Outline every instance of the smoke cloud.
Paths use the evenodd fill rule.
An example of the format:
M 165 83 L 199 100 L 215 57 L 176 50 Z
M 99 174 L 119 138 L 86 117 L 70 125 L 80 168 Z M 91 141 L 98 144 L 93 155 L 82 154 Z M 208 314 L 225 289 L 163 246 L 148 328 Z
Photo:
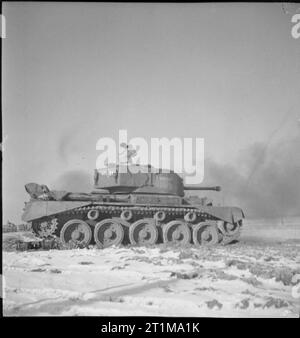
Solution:
M 227 205 L 233 204 L 241 207 L 244 211 L 247 217 L 270 217 L 293 216 L 300 216 L 300 136 L 269 146 L 268 144 L 256 143 L 245 149 L 240 154 L 237 165 L 223 165 L 211 160 L 207 160 L 205 164 L 205 184 L 217 184 L 222 186 L 224 201 Z
M 58 158 L 62 163 L 67 164 L 72 161 L 72 159 L 84 158 L 84 150 L 82 134 L 81 130 L 82 126 L 76 125 L 72 125 L 72 129 L 65 129 L 63 135 L 58 139 L 57 150 Z
M 93 178 L 92 173 L 90 173 L 83 171 L 77 170 L 73 170 L 75 171 L 68 171 L 59 176 L 57 180 L 52 184 L 51 188 L 54 190 L 64 190 L 72 192 L 90 192 L 92 189 L 93 182 Z
M 279 217 L 286 216 L 300 216 L 300 134 L 298 136 L 282 141 L 271 144 L 259 143 L 255 143 L 241 151 L 235 164 L 229 165 L 224 165 L 210 159 L 205 159 L 205 177 L 203 185 L 222 185 L 223 204 L 242 207 L 247 218 Z M 88 172 L 78 170 L 65 172 L 57 179 L 52 186 L 53 189 L 75 192 L 90 192 L 93 188 L 93 177 L 92 172 Z M 60 155 L 65 158 L 65 152 L 70 141 L 67 135 L 62 141 L 60 149 Z

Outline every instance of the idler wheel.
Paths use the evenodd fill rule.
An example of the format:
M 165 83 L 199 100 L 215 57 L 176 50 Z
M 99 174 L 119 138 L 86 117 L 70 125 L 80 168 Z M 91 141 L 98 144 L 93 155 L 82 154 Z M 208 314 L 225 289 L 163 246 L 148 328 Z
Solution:
M 218 230 L 216 226 L 208 223 L 198 223 L 193 229 L 193 241 L 196 246 L 207 245 L 215 245 L 218 243 L 219 239 Z
M 151 245 L 155 244 L 158 238 L 158 231 L 153 220 L 151 219 L 142 219 L 135 222 L 130 226 L 129 231 L 129 235 L 130 243 L 134 245 L 136 244 L 143 245 Z
M 191 237 L 191 233 L 189 228 L 185 222 L 180 220 L 175 220 L 166 224 L 166 225 L 163 229 L 163 237 L 164 243 L 168 243 L 172 242 L 179 243 L 182 245 L 186 245 L 190 243 Z
M 97 245 L 101 248 L 105 248 L 109 247 L 113 245 L 120 245 L 122 242 L 124 237 L 124 233 L 122 225 L 116 220 L 114 219 L 104 219 L 95 225 L 94 234 L 94 238 Z
M 223 227 L 223 231 L 224 231 L 226 235 L 232 236 L 238 233 L 240 229 L 240 222 L 233 223 L 224 222 Z
M 77 219 L 73 219 L 65 223 L 61 230 L 60 234 L 60 238 L 63 244 L 68 244 L 70 241 L 79 243 L 82 245 L 89 245 L 90 242 L 92 237 L 92 231 L 90 227 L 87 223 L 82 220 Z

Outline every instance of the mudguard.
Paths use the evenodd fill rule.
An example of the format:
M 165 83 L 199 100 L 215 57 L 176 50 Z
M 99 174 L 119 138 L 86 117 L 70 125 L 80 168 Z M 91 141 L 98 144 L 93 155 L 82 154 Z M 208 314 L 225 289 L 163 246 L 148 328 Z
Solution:
M 91 202 L 83 201 L 49 201 L 37 200 L 33 200 L 26 203 L 22 217 L 22 220 L 26 222 L 32 221 L 32 220 L 47 216 L 51 216 L 51 215 L 63 212 L 91 204 Z
M 197 209 L 201 211 L 202 212 L 206 213 L 226 222 L 234 224 L 241 220 L 245 217 L 243 210 L 237 207 L 223 207 L 217 206 L 219 207 L 209 206 L 197 206 Z

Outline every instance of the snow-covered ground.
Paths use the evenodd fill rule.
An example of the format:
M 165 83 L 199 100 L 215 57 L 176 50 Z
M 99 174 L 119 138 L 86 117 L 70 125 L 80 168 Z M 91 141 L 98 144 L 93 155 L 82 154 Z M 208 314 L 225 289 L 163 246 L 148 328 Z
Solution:
M 287 225 L 277 224 L 275 228 L 267 224 L 259 225 L 259 222 L 248 222 L 245 226 L 241 239 L 238 243 L 224 246 L 185 249 L 160 245 L 153 248 L 137 247 L 108 248 L 103 250 L 93 249 L 34 251 L 20 252 L 12 251 L 3 253 L 3 271 L 5 278 L 4 316 L 38 315 L 71 316 L 75 315 L 130 316 L 141 315 L 150 316 L 206 316 L 247 317 L 251 316 L 282 317 L 298 317 L 300 313 L 300 286 L 294 286 L 298 273 L 300 283 L 300 223 Z

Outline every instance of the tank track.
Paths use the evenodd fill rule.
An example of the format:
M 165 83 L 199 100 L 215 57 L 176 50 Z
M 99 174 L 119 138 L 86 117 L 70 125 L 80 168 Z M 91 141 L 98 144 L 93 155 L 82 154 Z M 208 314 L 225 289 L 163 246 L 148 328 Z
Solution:
M 85 245 L 94 244 L 101 248 L 105 248 L 114 245 L 153 245 L 161 243 L 187 245 L 193 244 L 197 246 L 205 245 L 228 244 L 234 241 L 239 237 L 242 223 L 241 221 L 235 224 L 224 223 L 210 215 L 199 210 L 192 206 L 176 207 L 153 206 L 119 205 L 106 203 L 99 205 L 95 204 L 65 211 L 55 215 L 39 219 L 32 222 L 32 227 L 35 233 L 44 238 L 54 236 L 60 237 L 61 241 L 65 244 L 72 242 L 80 243 Z

